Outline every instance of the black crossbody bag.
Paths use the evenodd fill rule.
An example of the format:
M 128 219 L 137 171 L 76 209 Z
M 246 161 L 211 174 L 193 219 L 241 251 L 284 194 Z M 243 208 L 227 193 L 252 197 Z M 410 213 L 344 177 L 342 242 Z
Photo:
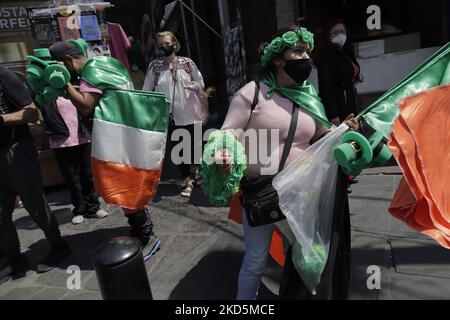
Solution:
M 272 184 L 275 175 L 270 176 L 262 176 L 250 180 L 245 177 L 241 180 L 240 188 L 243 194 L 240 198 L 241 204 L 245 210 L 249 225 L 253 227 L 265 225 L 280 221 L 286 219 L 279 206 L 279 199 L 278 194 Z M 298 122 L 298 107 L 294 102 L 290 125 L 282 156 L 277 174 L 283 169 L 291 148 Z M 256 82 L 255 95 L 251 109 L 252 113 L 258 102 L 259 88 L 259 83 Z

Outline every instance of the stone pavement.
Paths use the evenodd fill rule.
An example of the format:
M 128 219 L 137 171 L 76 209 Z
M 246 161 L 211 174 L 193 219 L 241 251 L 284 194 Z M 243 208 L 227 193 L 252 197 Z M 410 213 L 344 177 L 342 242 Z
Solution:
M 368 170 L 359 178 L 360 182 L 354 186 L 350 201 L 352 228 L 352 272 L 351 299 L 450 299 L 450 252 L 438 246 L 433 240 L 410 229 L 389 214 L 387 209 L 401 177 L 397 167 L 387 167 Z M 178 196 L 179 190 L 174 181 L 168 180 L 161 184 L 159 190 L 161 201 L 150 204 L 157 234 L 163 244 L 161 251 L 146 264 L 154 299 L 234 299 L 237 286 L 237 278 L 243 253 L 242 227 L 227 219 L 227 208 L 210 206 L 199 190 L 194 190 L 193 198 L 189 201 Z M 102 243 L 112 237 L 128 234 L 127 222 L 118 208 L 106 206 L 111 215 L 103 220 L 93 219 L 76 226 L 72 226 L 68 193 L 61 188 L 48 191 L 48 198 L 60 224 L 61 231 L 75 252 L 61 267 L 48 273 L 39 275 L 34 271 L 29 271 L 24 278 L 8 281 L 0 286 L 0 299 L 101 299 L 94 271 L 90 261 L 93 251 Z M 18 209 L 14 215 L 23 251 L 34 267 L 47 252 L 46 243 L 41 232 L 23 209 Z M 278 283 L 282 269 L 270 260 L 260 292 L 260 299 L 277 299 Z M 81 270 L 81 290 L 69 290 L 66 283 L 69 276 L 65 268 L 77 264 Z M 374 265 L 381 269 L 381 290 L 371 290 L 367 289 L 368 267 Z

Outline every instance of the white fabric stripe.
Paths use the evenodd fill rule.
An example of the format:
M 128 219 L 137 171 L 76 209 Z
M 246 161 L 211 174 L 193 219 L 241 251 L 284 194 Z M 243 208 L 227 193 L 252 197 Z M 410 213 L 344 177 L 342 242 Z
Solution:
M 147 170 L 159 170 L 161 165 L 165 147 L 166 133 L 153 132 L 126 126 L 105 121 L 94 119 L 92 138 L 92 156 L 99 160 L 127 165 L 137 168 Z

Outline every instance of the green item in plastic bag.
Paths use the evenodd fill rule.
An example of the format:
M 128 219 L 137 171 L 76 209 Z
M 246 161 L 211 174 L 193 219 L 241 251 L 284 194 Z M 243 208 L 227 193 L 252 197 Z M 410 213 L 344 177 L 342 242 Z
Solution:
M 202 179 L 202 188 L 205 194 L 208 196 L 211 203 L 217 205 L 226 205 L 230 197 L 237 193 L 239 189 L 240 182 L 247 167 L 247 159 L 243 145 L 237 140 L 233 134 L 223 131 L 214 131 L 209 137 L 208 142 L 205 146 L 200 171 L 200 175 Z M 230 174 L 225 174 L 214 162 L 214 156 L 216 152 L 223 149 L 227 149 L 233 156 L 233 164 Z
M 321 276 L 327 262 L 327 256 L 326 251 L 323 245 L 318 243 L 313 244 L 308 254 L 304 255 L 302 251 L 302 247 L 297 242 L 293 245 L 292 252 L 292 259 L 294 266 L 305 284 L 315 295 L 315 288 L 320 284 Z

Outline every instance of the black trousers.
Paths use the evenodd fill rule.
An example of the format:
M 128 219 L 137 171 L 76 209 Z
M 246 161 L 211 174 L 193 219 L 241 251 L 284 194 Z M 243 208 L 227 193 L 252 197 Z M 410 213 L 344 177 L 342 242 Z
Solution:
M 195 178 L 195 162 L 199 163 L 199 158 L 197 159 L 195 152 L 195 148 L 202 150 L 202 137 L 203 133 L 200 128 L 201 136 L 195 136 L 195 126 L 200 126 L 200 124 L 194 124 L 183 126 L 176 126 L 172 120 L 169 126 L 167 141 L 166 146 L 166 152 L 165 156 L 171 157 L 172 151 L 178 144 L 183 143 L 183 136 L 179 140 L 181 141 L 171 141 L 171 138 L 174 131 L 178 129 L 182 129 L 183 130 L 190 135 L 190 142 L 189 146 L 190 150 L 190 157 L 185 157 L 189 159 L 186 163 L 184 162 L 178 165 L 181 171 L 183 178 L 188 178 L 186 177 Z M 175 154 L 183 159 L 184 159 L 184 154 L 185 148 L 180 150 L 179 154 Z M 200 158 L 201 156 L 201 151 L 200 152 Z
M 283 300 L 344 300 L 348 298 L 351 276 L 351 234 L 349 210 L 347 193 L 348 177 L 339 170 L 336 186 L 336 192 L 329 252 L 327 263 L 321 277 L 321 281 L 317 288 L 317 295 L 312 295 L 303 282 L 296 270 L 292 261 L 292 247 L 289 247 L 287 254 L 280 287 L 280 292 L 279 297 Z
M 32 218 L 43 231 L 51 246 L 58 246 L 62 241 L 57 221 L 44 197 L 42 185 L 42 181 L 37 152 L 31 137 L 28 137 L 9 146 L 4 146 L 0 147 L 0 249 L 11 262 L 19 257 L 20 253 L 20 245 L 17 232 L 14 225 L 12 217 L 15 206 L 16 196 L 19 195 L 25 208 Z
M 61 171 L 66 181 L 71 196 L 71 200 L 74 207 L 73 214 L 75 215 L 94 215 L 100 208 L 99 197 L 95 190 L 92 179 L 91 158 L 91 143 L 77 146 L 55 149 L 53 150 Z

